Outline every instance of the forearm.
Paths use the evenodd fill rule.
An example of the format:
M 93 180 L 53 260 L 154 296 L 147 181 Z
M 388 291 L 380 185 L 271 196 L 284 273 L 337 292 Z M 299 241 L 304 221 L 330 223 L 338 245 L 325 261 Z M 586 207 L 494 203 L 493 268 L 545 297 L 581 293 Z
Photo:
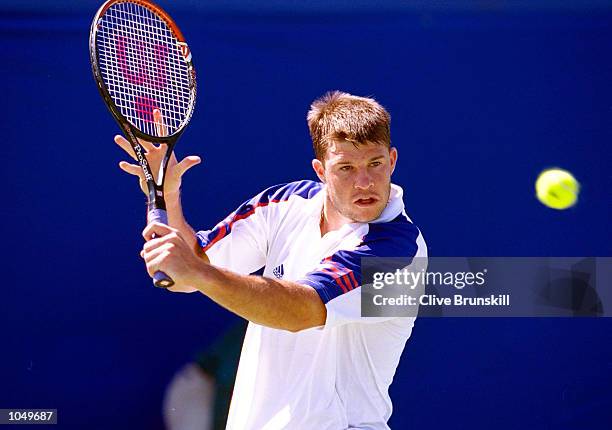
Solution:
M 195 230 L 188 224 L 184 216 L 181 203 L 180 194 L 180 190 L 179 192 L 166 194 L 165 197 L 166 207 L 168 215 L 168 222 L 171 227 L 178 229 L 182 236 L 188 243 L 193 250 L 196 246 L 197 242 Z
M 245 276 L 207 264 L 205 268 L 206 275 L 193 285 L 204 294 L 223 307 L 252 322 L 269 327 L 286 330 L 294 332 L 308 328 L 325 325 L 326 311 L 325 306 L 316 292 L 313 288 L 293 282 L 276 280 L 259 276 Z

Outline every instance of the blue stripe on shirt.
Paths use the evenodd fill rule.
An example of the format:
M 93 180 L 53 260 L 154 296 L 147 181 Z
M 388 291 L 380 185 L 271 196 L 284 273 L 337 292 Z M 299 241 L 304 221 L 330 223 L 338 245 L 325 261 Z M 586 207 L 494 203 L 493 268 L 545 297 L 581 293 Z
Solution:
M 315 196 L 323 187 L 323 183 L 306 180 L 302 180 L 295 182 L 277 185 L 271 187 L 265 190 L 253 198 L 245 202 L 235 211 L 211 230 L 198 232 L 196 236 L 200 245 L 205 251 L 215 243 L 231 233 L 234 222 L 247 218 L 253 214 L 257 207 L 266 206 L 272 203 L 277 203 L 288 200 L 292 195 L 297 195 L 305 199 L 309 199 Z
M 361 269 L 361 257 L 414 257 L 419 249 L 416 242 L 419 235 L 419 229 L 402 214 L 391 221 L 386 223 L 370 223 L 368 232 L 363 238 L 361 243 L 353 250 L 341 250 L 321 261 L 318 267 L 306 275 L 299 282 L 313 287 L 325 303 L 361 285 L 362 278 Z

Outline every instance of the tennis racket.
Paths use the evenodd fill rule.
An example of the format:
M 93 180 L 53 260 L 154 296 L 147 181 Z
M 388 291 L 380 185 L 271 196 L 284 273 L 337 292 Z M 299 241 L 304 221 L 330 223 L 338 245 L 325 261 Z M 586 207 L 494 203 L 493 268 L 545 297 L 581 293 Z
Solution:
M 163 187 L 167 165 L 176 142 L 189 122 L 193 112 L 196 96 L 196 86 L 195 71 L 190 50 L 178 27 L 165 11 L 149 0 L 109 0 L 102 5 L 95 16 L 91 27 L 89 45 L 93 74 L 102 98 L 133 148 L 134 154 L 144 174 L 148 192 L 147 223 L 158 222 L 168 224 Z M 155 179 L 138 138 L 157 144 L 166 145 L 166 151 Z M 153 277 L 155 287 L 170 288 L 175 282 L 164 273 L 158 270 Z M 161 111 L 165 120 L 165 128 L 155 121 L 153 112 L 157 109 Z

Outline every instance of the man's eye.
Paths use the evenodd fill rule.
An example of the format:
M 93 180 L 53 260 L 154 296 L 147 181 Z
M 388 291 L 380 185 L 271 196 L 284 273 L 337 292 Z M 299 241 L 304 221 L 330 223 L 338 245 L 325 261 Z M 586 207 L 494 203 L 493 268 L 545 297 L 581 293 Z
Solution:
M 346 165 L 339 168 L 341 169 L 339 170 L 344 171 L 348 171 L 352 169 L 352 166 Z
M 383 163 L 379 161 L 374 162 L 370 163 L 371 168 L 372 167 L 376 167 L 381 165 Z

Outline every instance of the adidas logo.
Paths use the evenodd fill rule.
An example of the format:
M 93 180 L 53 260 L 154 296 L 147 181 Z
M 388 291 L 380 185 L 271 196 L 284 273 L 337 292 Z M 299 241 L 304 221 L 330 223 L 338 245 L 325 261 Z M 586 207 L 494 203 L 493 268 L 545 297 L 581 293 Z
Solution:
M 283 278 L 284 272 L 284 268 L 282 263 L 281 265 L 280 265 L 273 269 L 273 273 L 275 277 L 279 279 Z

